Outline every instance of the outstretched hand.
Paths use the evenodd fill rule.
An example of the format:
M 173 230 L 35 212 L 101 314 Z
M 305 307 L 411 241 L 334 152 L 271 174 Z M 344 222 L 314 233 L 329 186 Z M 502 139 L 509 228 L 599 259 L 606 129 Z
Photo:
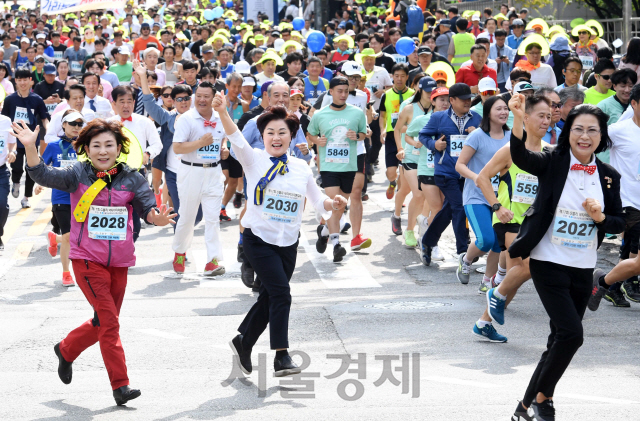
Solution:
M 21 119 L 20 121 L 12 123 L 12 133 L 25 147 L 30 146 L 35 146 L 37 142 L 38 135 L 40 128 L 38 125 L 34 131 L 31 130 Z
M 221 91 L 220 91 L 218 92 L 217 92 L 212 102 L 212 106 L 214 110 L 220 114 L 226 113 L 227 111 L 227 103 L 225 94 Z
M 145 65 L 135 58 L 133 61 L 133 68 L 136 73 L 140 76 L 146 78 L 146 72 L 147 70 Z
M 159 213 L 156 209 L 152 209 L 147 216 L 147 221 L 157 226 L 165 226 L 169 224 L 173 224 L 177 223 L 173 220 L 177 215 L 176 213 L 171 214 L 173 207 L 168 207 L 164 204 L 162 204 L 159 209 L 160 211 Z
M 525 107 L 525 103 L 526 99 L 524 95 L 518 93 L 514 93 L 509 101 L 509 107 L 514 115 L 514 117 L 518 117 L 522 120 L 524 120 Z

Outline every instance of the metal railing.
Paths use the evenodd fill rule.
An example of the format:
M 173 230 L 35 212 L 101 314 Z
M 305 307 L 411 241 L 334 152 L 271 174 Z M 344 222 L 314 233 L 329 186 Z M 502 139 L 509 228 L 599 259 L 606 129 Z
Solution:
M 482 0 L 457 3 L 459 2 L 451 1 L 441 1 L 441 3 L 445 9 L 451 6 L 456 6 L 460 14 L 466 10 L 474 10 L 482 12 L 485 8 L 489 7 L 494 9 L 495 13 L 499 12 L 500 5 L 506 1 Z

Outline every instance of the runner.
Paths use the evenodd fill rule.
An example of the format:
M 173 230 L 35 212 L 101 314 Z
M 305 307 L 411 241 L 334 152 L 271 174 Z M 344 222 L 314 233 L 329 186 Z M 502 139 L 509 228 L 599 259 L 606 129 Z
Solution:
M 0 151 L 0 236 L 0 251 L 4 251 L 4 244 L 1 237 L 4 235 L 4 230 L 9 214 L 9 209 L 8 198 L 10 190 L 10 173 L 6 164 L 10 164 L 15 161 L 17 155 L 16 150 L 16 140 L 11 131 L 12 122 L 10 118 L 0 114 L 0 143 L 2 143 L 2 148 Z
M 172 222 L 171 208 L 156 208 L 154 196 L 146 181 L 139 173 L 125 164 L 116 162 L 119 156 L 128 152 L 128 140 L 123 133 L 121 124 L 98 119 L 88 123 L 74 143 L 75 150 L 88 158 L 84 163 L 77 162 L 69 169 L 46 167 L 37 152 L 37 137 L 40 127 L 36 128 L 35 132 L 22 122 L 13 124 L 13 133 L 25 147 L 28 170 L 35 181 L 40 185 L 69 193 L 74 214 L 71 220 L 71 241 L 70 257 L 76 277 L 81 280 L 78 285 L 94 310 L 94 316 L 67 335 L 65 339 L 55 345 L 54 350 L 59 361 L 58 374 L 63 383 L 68 384 L 72 381 L 72 364 L 83 351 L 98 342 L 108 374 L 116 403 L 122 405 L 140 396 L 141 390 L 130 388 L 123 348 L 120 339 L 118 318 L 126 287 L 128 268 L 135 265 L 135 251 L 132 225 L 129 221 L 133 208 L 148 222 L 162 227 Z M 103 220 L 107 228 L 100 229 Z M 88 208 L 88 215 L 84 214 L 83 208 Z

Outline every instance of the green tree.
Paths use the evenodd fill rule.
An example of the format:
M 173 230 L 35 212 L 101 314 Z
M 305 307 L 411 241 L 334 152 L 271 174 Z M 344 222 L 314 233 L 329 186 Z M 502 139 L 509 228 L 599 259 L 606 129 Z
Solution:
M 623 0 L 563 0 L 568 4 L 576 2 L 585 6 L 595 11 L 599 18 L 606 19 L 618 18 L 622 17 L 623 5 Z M 632 7 L 635 16 L 640 16 L 638 12 L 640 9 L 640 0 L 632 0 Z

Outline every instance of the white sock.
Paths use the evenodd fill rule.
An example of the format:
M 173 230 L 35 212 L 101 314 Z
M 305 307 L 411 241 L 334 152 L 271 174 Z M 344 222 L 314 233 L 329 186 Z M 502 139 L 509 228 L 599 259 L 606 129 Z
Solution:
M 330 234 L 330 237 L 329 235 L 332 245 L 334 246 L 339 244 L 339 234 L 335 233 L 337 234 Z
M 472 261 L 471 263 L 467 258 L 467 254 L 465 252 L 465 255 L 463 257 L 463 262 L 468 265 L 472 265 Z
M 499 288 L 495 288 L 493 292 L 494 295 L 498 298 L 502 300 L 506 300 L 507 297 L 499 292 L 498 289 Z
M 493 324 L 489 321 L 479 320 L 476 323 L 477 327 L 481 329 L 488 325 L 489 325 Z
M 321 236 L 325 237 L 330 235 L 327 225 L 325 224 L 321 232 Z
M 399 219 L 402 217 L 400 215 L 396 215 L 395 212 L 394 213 L 393 217 L 397 219 Z
M 344 229 L 345 225 L 347 222 L 345 217 L 344 214 L 343 214 L 340 219 L 340 230 L 342 231 Z
M 498 269 L 496 274 L 495 281 L 496 285 L 499 285 L 504 279 L 506 275 L 506 268 L 502 268 L 499 264 L 498 267 Z
M 492 283 L 491 282 L 491 278 L 486 276 L 485 274 L 483 277 L 483 283 L 488 284 Z

